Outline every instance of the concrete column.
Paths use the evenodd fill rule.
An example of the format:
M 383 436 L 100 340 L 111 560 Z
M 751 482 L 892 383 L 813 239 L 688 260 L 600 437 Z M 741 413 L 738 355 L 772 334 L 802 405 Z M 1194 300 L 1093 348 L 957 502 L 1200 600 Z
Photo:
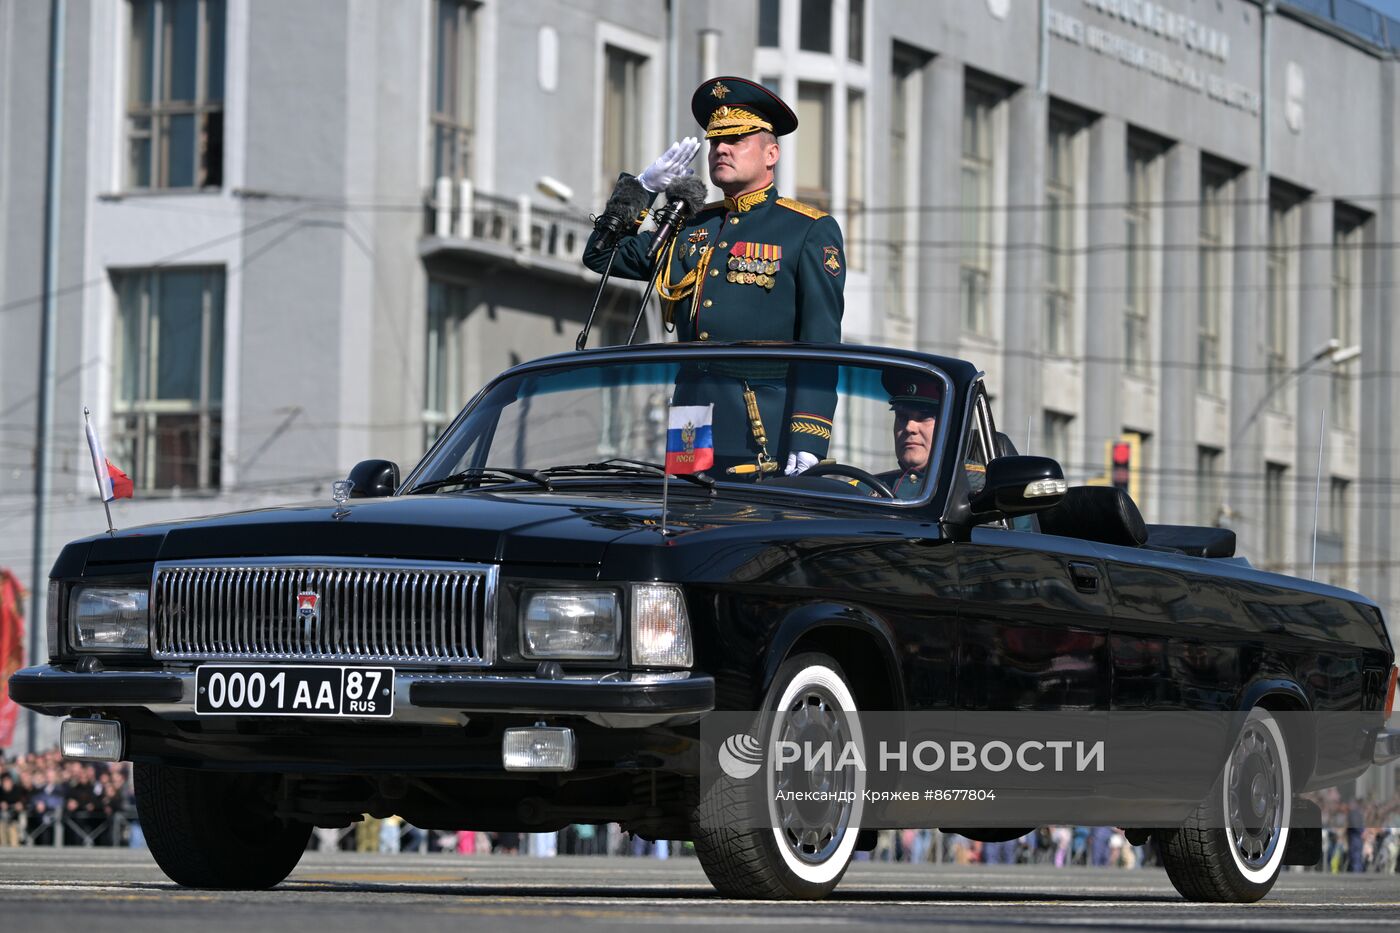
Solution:
M 1297 364 L 1302 364 L 1332 336 L 1331 309 L 1331 292 L 1333 205 L 1325 198 L 1313 198 L 1300 205 L 1300 242 L 1304 247 L 1297 253 L 1299 265 L 1299 312 Z M 1301 375 L 1291 391 L 1296 391 L 1296 484 L 1293 489 L 1296 575 L 1306 576 L 1311 558 L 1320 415 L 1329 404 L 1332 369 L 1329 361 L 1323 360 L 1315 364 Z M 1327 453 L 1324 449 L 1322 495 L 1326 497 L 1328 478 Z M 1335 419 L 1335 414 L 1328 412 L 1329 423 Z
M 1044 214 L 1034 210 L 1011 210 L 1006 219 L 1004 326 L 1003 396 L 997 413 L 1000 428 L 1011 436 L 1019 447 L 1024 445 L 1027 416 L 1037 411 L 1042 393 L 1040 359 L 1037 354 L 1043 349 L 1044 323 L 1040 287 L 1043 282 L 1041 245 L 1044 234 Z M 1048 98 L 1026 87 L 1008 99 L 1007 184 L 1006 200 L 1009 205 L 1039 205 L 1045 203 L 1044 185 L 1048 122 Z
M 1162 522 L 1191 524 L 1196 520 L 1194 505 L 1195 433 L 1195 415 L 1197 372 L 1195 366 L 1199 311 L 1199 256 L 1195 250 L 1178 248 L 1165 250 L 1162 256 L 1162 281 L 1157 326 L 1161 360 L 1156 467 L 1159 472 L 1154 487 L 1157 518 Z M 1194 244 L 1199 237 L 1200 152 L 1197 148 L 1178 142 L 1164 155 L 1163 214 L 1163 242 L 1174 246 Z
M 960 325 L 957 296 L 959 259 L 960 215 L 955 210 L 939 210 L 920 213 L 915 235 L 922 244 L 913 252 L 917 285 L 912 304 L 915 310 L 917 350 L 935 353 L 955 353 Z M 953 205 L 959 203 L 961 157 L 960 134 L 964 81 L 963 62 L 940 55 L 925 65 L 921 101 L 918 159 L 921 166 L 918 195 L 922 204 Z
M 1400 523 L 1394 520 L 1399 502 L 1396 492 L 1400 477 L 1400 450 L 1395 439 L 1395 400 L 1400 397 L 1400 333 L 1395 310 L 1400 304 L 1400 223 L 1396 199 L 1400 194 L 1400 167 L 1392 156 L 1381 159 L 1382 202 L 1366 233 L 1367 245 L 1388 244 L 1381 248 L 1363 248 L 1360 343 L 1363 349 L 1360 360 L 1350 365 L 1361 378 L 1356 384 L 1362 402 L 1358 438 L 1360 445 L 1360 530 L 1358 557 L 1361 561 L 1359 588 L 1378 602 L 1385 613 L 1393 642 L 1400 642 Z M 1400 131 L 1400 61 L 1382 63 L 1381 140 L 1393 140 Z
M 1234 183 L 1238 201 L 1234 214 L 1233 306 L 1231 315 L 1230 440 L 1227 451 L 1226 507 L 1230 510 L 1225 523 L 1237 532 L 1239 554 L 1261 555 L 1263 546 L 1263 461 L 1260 444 L 1262 433 L 1260 417 L 1245 423 L 1263 398 L 1266 387 L 1264 346 L 1266 302 L 1264 245 L 1266 236 L 1267 205 L 1257 203 L 1261 187 L 1257 168 L 1241 172 Z
M 1120 119 L 1104 116 L 1090 128 L 1087 237 L 1085 245 L 1088 250 L 1086 282 L 1086 348 L 1083 459 L 1086 464 L 1104 463 L 1104 443 L 1119 433 L 1122 426 L 1121 386 L 1124 354 L 1123 292 L 1126 282 L 1124 244 L 1125 230 L 1122 206 L 1126 199 L 1126 126 Z

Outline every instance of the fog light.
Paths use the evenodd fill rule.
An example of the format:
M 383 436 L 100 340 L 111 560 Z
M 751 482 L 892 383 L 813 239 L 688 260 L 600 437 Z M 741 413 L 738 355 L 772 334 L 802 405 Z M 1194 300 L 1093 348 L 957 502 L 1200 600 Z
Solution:
M 61 723 L 61 746 L 64 757 L 79 760 L 114 762 L 122 760 L 124 748 L 122 723 L 111 720 L 81 719 L 70 718 Z
M 510 728 L 505 730 L 503 738 L 503 759 L 505 769 L 511 771 L 550 771 L 557 772 L 574 770 L 576 760 L 576 746 L 572 729 L 565 727 L 547 727 L 538 725 L 533 727 Z

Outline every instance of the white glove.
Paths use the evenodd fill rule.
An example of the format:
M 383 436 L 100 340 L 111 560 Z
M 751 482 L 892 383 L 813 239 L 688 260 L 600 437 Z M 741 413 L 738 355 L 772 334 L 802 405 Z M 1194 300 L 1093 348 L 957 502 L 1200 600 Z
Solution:
M 669 148 L 638 176 L 641 185 L 647 190 L 655 194 L 665 190 L 673 181 L 694 174 L 694 169 L 687 167 L 699 151 L 701 146 L 700 141 L 693 137 L 687 137 L 672 144 Z
M 799 475 L 817 464 L 820 460 L 816 455 L 806 452 L 789 453 L 784 475 Z

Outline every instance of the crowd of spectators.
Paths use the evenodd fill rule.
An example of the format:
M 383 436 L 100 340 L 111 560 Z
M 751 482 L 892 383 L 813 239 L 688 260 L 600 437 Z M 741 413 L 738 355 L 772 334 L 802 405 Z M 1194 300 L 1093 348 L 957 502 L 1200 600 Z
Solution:
M 135 811 L 129 763 L 104 764 L 64 760 L 57 748 L 46 752 L 0 759 L 0 846 L 66 844 L 129 845 Z

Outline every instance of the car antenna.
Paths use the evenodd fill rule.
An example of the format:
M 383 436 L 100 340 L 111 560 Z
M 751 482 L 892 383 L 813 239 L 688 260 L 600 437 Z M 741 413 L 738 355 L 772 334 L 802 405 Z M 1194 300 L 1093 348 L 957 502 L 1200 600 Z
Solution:
M 1326 433 L 1326 409 L 1324 405 L 1320 415 L 1319 428 L 1317 472 L 1315 482 L 1314 518 L 1312 536 L 1312 553 L 1311 580 L 1316 581 L 1318 521 L 1320 505 L 1320 486 L 1322 466 L 1324 440 Z

